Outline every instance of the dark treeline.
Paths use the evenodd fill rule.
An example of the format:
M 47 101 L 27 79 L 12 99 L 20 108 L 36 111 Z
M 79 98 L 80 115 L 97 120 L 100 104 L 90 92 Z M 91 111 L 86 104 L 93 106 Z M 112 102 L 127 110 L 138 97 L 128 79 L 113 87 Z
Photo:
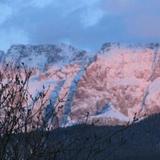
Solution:
M 88 125 L 79 125 L 66 128 L 60 128 L 53 131 L 36 131 L 25 134 L 13 134 L 8 144 L 8 153 L 9 157 L 6 159 L 21 159 L 58 160 L 111 160 L 125 160 L 123 159 L 132 160 L 142 160 L 159 159 L 160 155 L 160 126 L 159 128 L 160 120 L 160 115 L 158 114 L 146 119 L 138 123 L 133 124 L 132 126 L 126 129 L 126 126 L 118 126 L 112 127 Z

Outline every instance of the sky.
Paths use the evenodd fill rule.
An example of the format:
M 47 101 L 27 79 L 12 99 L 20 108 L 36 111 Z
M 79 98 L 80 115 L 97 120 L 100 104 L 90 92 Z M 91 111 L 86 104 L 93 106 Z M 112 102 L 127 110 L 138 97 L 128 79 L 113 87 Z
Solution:
M 0 50 L 6 50 L 13 44 L 43 44 L 66 43 L 81 48 L 91 50 L 99 49 L 104 42 L 139 43 L 160 42 L 160 0 L 0 0 Z

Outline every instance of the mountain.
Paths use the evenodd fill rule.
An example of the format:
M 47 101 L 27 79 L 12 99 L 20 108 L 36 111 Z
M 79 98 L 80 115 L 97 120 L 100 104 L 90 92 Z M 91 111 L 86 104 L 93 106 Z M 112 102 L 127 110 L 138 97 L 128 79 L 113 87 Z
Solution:
M 48 123 L 51 123 L 50 119 L 52 111 L 56 105 L 55 109 L 57 112 L 58 126 L 68 126 L 81 123 L 84 123 L 100 125 L 113 125 L 131 123 L 134 118 L 142 119 L 152 114 L 160 112 L 160 57 L 159 44 L 152 43 L 143 45 L 137 44 L 105 43 L 99 51 L 95 53 L 90 53 L 86 51 L 77 49 L 69 45 L 62 44 L 58 45 L 13 45 L 6 53 L 0 52 L 1 57 L 3 57 L 3 61 L 7 63 L 11 62 L 17 65 L 23 63 L 28 67 L 32 68 L 33 72 L 30 82 L 29 89 L 33 95 L 45 85 L 46 87 L 50 86 L 48 97 L 53 103 L 53 106 L 48 105 L 45 117 Z M 57 105 L 59 99 L 65 99 Z

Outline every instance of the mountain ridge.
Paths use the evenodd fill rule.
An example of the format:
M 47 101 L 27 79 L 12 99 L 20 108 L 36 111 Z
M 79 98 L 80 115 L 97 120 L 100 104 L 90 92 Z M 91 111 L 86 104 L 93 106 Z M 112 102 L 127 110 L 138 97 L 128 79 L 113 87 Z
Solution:
M 33 94 L 37 93 L 37 89 L 41 89 L 43 85 L 51 85 L 52 86 L 48 96 L 52 99 L 55 99 L 55 105 L 57 97 L 61 98 L 66 94 L 65 100 L 70 98 L 70 101 L 58 104 L 64 107 L 58 112 L 59 105 L 56 109 L 60 127 L 61 126 L 67 126 L 79 123 L 84 123 L 100 125 L 106 124 L 107 125 L 114 125 L 127 123 L 133 120 L 135 113 L 141 120 L 144 116 L 160 112 L 159 100 L 157 98 L 160 94 L 160 60 L 159 43 L 152 43 L 143 45 L 139 44 L 131 44 L 109 43 L 105 43 L 99 51 L 91 54 L 86 51 L 77 49 L 69 45 L 62 44 L 60 45 L 15 45 L 11 47 L 3 57 L 3 61 L 7 63 L 11 61 L 17 65 L 23 63 L 27 66 L 34 69 L 34 74 L 31 78 L 29 91 Z M 54 106 L 49 106 L 53 109 Z M 3 55 L 4 51 L 0 53 Z

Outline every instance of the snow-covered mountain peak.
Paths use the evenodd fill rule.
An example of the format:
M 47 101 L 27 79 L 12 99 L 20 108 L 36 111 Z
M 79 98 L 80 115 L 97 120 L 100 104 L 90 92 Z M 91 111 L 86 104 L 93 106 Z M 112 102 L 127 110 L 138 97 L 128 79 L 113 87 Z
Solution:
M 51 45 L 46 44 L 42 45 L 12 45 L 10 49 L 8 50 L 6 58 L 5 57 L 6 62 L 12 61 L 17 63 L 18 64 L 23 62 L 25 64 L 30 67 L 33 67 L 43 69 L 47 66 L 49 65 L 53 65 L 62 66 L 73 63 L 81 63 L 85 61 L 88 57 L 87 52 L 82 50 L 77 49 L 71 46 L 72 45 L 68 45 L 61 43 L 63 44 L 53 45 L 55 44 Z

